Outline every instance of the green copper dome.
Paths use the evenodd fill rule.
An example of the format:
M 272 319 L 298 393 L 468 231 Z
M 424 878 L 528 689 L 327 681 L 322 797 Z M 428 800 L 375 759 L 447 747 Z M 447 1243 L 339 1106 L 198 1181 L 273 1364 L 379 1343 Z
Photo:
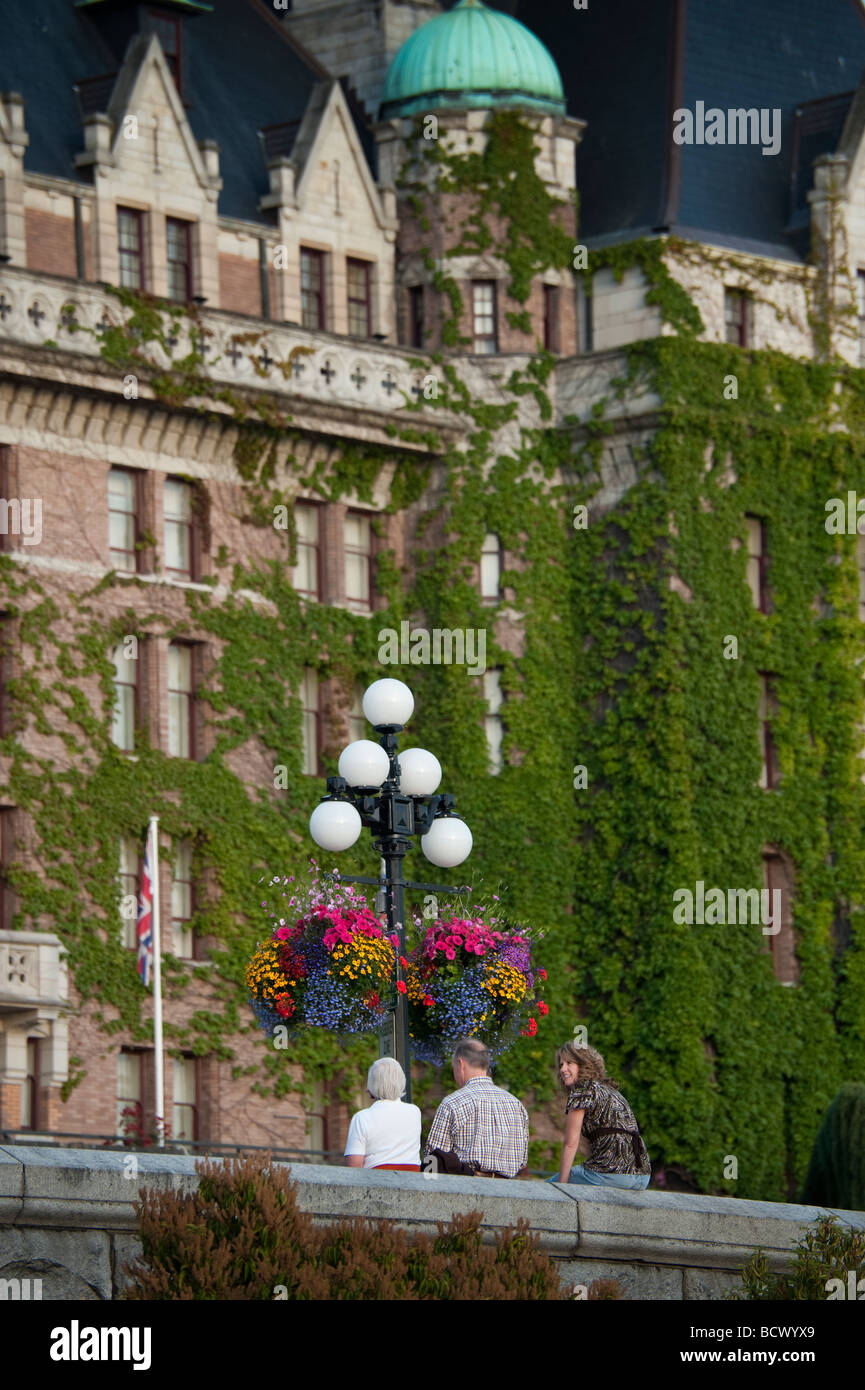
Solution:
M 566 110 L 560 75 L 548 50 L 525 26 L 504 13 L 488 8 L 478 0 L 461 0 L 455 8 L 426 22 L 405 42 L 390 65 L 385 82 L 381 107 L 382 118 L 425 112 L 444 107 L 473 108 L 524 106 L 562 115 Z

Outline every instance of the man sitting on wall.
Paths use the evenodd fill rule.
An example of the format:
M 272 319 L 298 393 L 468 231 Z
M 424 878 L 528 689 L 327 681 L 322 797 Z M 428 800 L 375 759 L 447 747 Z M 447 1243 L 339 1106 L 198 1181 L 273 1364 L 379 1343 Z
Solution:
M 527 1164 L 529 1127 L 527 1111 L 519 1100 L 494 1084 L 489 1074 L 490 1060 L 488 1050 L 480 1040 L 471 1038 L 457 1042 L 452 1058 L 453 1074 L 458 1090 L 442 1100 L 435 1114 L 425 1148 L 424 1170 L 501 1178 L 515 1178 Z

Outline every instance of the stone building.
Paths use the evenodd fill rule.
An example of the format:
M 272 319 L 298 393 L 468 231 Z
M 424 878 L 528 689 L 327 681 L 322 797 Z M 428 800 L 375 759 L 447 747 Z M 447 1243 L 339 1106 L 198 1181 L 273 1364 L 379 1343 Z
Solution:
M 400 431 L 406 402 L 422 400 L 434 353 L 460 361 L 478 399 L 499 400 L 498 376 L 547 351 L 556 357 L 549 384 L 556 428 L 581 429 L 619 371 L 628 344 L 673 333 L 639 264 L 618 275 L 609 250 L 645 237 L 701 312 L 700 340 L 813 358 L 828 350 L 857 365 L 865 338 L 862 16 L 838 0 L 815 19 L 799 0 L 758 6 L 751 64 L 737 65 L 728 8 L 678 0 L 647 8 L 625 0 L 566 13 L 549 3 L 491 9 L 469 0 L 443 12 L 430 0 L 298 0 L 289 8 L 261 0 L 49 1 L 35 18 L 22 7 L 6 21 L 0 67 L 0 486 L 6 510 L 0 840 L 0 1131 L 112 1136 L 126 1104 L 153 1118 L 152 1049 L 116 1004 L 106 1021 L 83 940 L 137 891 L 145 821 L 98 803 L 100 768 L 124 758 L 131 788 L 141 756 L 154 799 L 179 809 L 173 830 L 163 814 L 161 892 L 178 990 L 165 1007 L 176 1030 L 165 1095 L 173 1134 L 192 1141 L 335 1150 L 344 1138 L 345 1105 L 260 1097 L 249 1086 L 262 1044 L 236 1029 L 230 1049 L 190 1042 L 189 1021 L 214 1007 L 209 960 L 227 941 L 220 913 L 219 805 L 202 805 L 214 761 L 250 801 L 279 803 L 273 763 L 288 765 L 289 797 L 304 799 L 340 747 L 364 728 L 357 695 L 329 659 L 316 669 L 317 608 L 372 626 L 389 601 L 376 580 L 376 556 L 410 569 L 417 526 L 442 480 L 435 448 Z M 296 691 L 302 744 L 275 758 L 272 738 L 227 736 L 235 705 L 224 667 L 229 640 L 206 621 L 205 608 L 276 615 L 273 597 L 233 583 L 232 571 L 287 566 L 285 531 L 257 524 L 236 456 L 239 400 L 253 413 L 287 412 L 295 442 L 277 444 L 273 475 L 295 501 L 294 587 L 303 601 L 303 677 Z M 560 228 L 574 239 L 574 263 L 534 273 L 525 306 L 511 299 L 501 243 L 451 254 L 478 204 L 469 190 L 408 200 L 400 184 L 419 118 L 446 132 L 454 150 L 483 149 L 490 112 L 517 110 L 534 133 L 537 174 L 561 205 Z M 71 818 L 102 888 L 65 914 L 57 894 L 80 896 L 61 839 L 51 839 L 51 798 L 86 775 L 103 818 L 91 837 Z M 625 400 L 603 449 L 597 509 L 614 509 L 637 480 L 639 447 L 652 433 L 655 401 Z M 522 621 L 499 574 L 518 562 L 489 527 L 479 533 L 472 580 L 494 613 L 497 644 L 522 660 Z M 138 372 L 110 351 L 131 304 L 116 289 L 168 307 Z M 166 394 L 158 378 L 198 351 L 214 388 L 204 409 Z M 351 450 L 387 453 L 370 486 L 357 476 L 341 494 L 319 485 Z M 489 750 L 489 778 L 502 768 L 501 686 L 492 671 L 481 673 Z M 72 655 L 85 612 L 104 632 L 115 679 Z M 446 264 L 462 295 L 461 346 L 441 340 L 446 300 L 436 276 Z M 778 980 L 791 985 L 798 975 L 791 913 L 772 953 Z M 460 441 L 467 424 L 431 399 L 422 417 L 446 442 Z M 432 466 L 425 491 L 393 508 L 392 484 Z M 137 989 L 130 918 L 118 920 L 130 990 Z M 712 168 L 704 157 L 729 112 L 737 127 Z M 817 336 L 812 308 L 819 294 L 832 303 L 828 344 Z M 754 603 L 760 604 L 762 532 L 751 534 Z M 528 429 L 539 423 L 530 400 L 518 416 Z M 865 552 L 860 541 L 861 606 L 865 617 Z

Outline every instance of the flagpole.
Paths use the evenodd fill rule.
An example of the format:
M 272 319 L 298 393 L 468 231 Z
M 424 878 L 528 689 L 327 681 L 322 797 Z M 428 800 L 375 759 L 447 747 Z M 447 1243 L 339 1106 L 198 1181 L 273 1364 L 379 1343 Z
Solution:
M 157 1147 L 163 1150 L 165 1143 L 165 1123 L 164 1100 L 162 1001 L 161 980 L 160 895 L 159 891 L 158 816 L 151 815 L 148 833 L 152 835 L 151 851 L 152 873 L 153 993 L 154 1054 L 155 1070 L 155 1101 L 157 1136 Z

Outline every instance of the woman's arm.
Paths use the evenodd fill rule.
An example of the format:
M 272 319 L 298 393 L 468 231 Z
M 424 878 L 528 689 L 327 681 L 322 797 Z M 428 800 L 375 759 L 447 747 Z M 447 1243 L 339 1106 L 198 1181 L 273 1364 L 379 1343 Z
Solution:
M 365 1156 L 360 1154 L 351 1154 L 345 1156 L 345 1165 L 351 1168 L 363 1168 L 365 1160 Z
M 558 1179 L 559 1182 L 567 1182 L 580 1144 L 582 1127 L 585 1110 L 580 1109 L 567 1112 Z

